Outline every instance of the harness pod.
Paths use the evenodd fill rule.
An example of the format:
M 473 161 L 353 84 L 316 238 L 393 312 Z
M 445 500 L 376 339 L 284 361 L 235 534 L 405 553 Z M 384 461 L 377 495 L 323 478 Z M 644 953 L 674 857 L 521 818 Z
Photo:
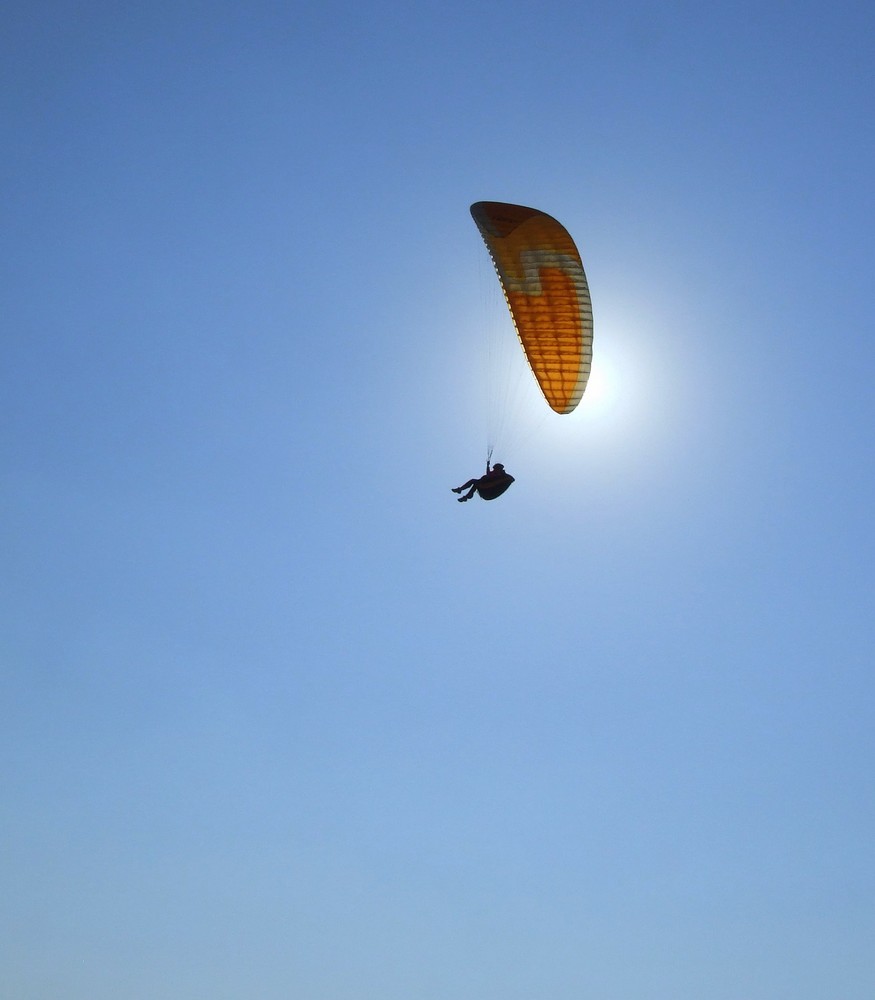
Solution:
M 483 483 L 477 486 L 477 492 L 482 499 L 487 500 L 491 500 L 496 498 L 503 494 L 510 486 L 514 481 L 515 478 L 504 472 L 501 476 L 490 477 Z

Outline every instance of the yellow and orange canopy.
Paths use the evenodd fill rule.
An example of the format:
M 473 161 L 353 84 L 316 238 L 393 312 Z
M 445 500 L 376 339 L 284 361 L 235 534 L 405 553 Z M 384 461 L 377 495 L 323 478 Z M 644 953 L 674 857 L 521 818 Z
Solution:
M 484 239 L 497 271 L 521 345 L 534 375 L 549 405 L 558 413 L 569 414 L 582 399 L 591 368 L 593 323 L 590 295 L 580 256 L 570 235 L 558 221 L 536 209 L 496 202 L 478 202 L 471 206 L 471 213 Z

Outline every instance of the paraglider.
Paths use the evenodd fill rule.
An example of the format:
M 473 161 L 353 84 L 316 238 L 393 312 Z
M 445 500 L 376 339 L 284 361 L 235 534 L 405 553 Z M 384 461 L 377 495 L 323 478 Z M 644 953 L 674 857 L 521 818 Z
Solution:
M 452 493 L 461 493 L 468 489 L 467 495 L 458 497 L 458 502 L 464 502 L 472 498 L 476 492 L 483 500 L 492 500 L 503 494 L 515 480 L 512 476 L 507 473 L 501 463 L 496 463 L 492 468 L 487 460 L 487 470 L 484 476 L 471 479 L 461 486 L 452 489 Z
M 577 407 L 584 393 L 590 373 L 592 360 L 593 322 L 590 294 L 580 255 L 569 233 L 557 220 L 539 210 L 513 204 L 480 201 L 472 205 L 470 211 L 491 256 L 524 355 L 546 401 L 552 410 L 560 414 L 569 414 Z M 505 491 L 514 480 L 498 464 L 490 471 L 491 447 L 487 459 L 487 475 L 453 491 L 472 490 L 462 500 L 467 500 L 476 492 L 485 499 L 492 499 Z M 497 468 L 506 479 L 500 489 L 493 491 L 483 482 L 493 475 Z

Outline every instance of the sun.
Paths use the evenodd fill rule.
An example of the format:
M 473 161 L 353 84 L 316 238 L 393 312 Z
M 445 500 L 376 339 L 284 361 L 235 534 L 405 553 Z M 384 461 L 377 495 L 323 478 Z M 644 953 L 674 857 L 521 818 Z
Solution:
M 593 363 L 585 392 L 586 408 L 593 410 L 600 409 L 610 404 L 616 374 L 608 361 L 596 359 Z
M 589 378 L 580 407 L 582 417 L 601 422 L 613 422 L 620 416 L 631 375 L 627 366 L 622 363 L 616 352 L 608 347 L 597 347 L 594 356 Z
M 589 379 L 580 403 L 574 412 L 555 421 L 555 431 L 559 438 L 573 440 L 585 440 L 593 447 L 618 447 L 623 441 L 637 437 L 646 407 L 647 381 L 642 375 L 649 368 L 636 341 L 623 336 L 621 331 L 606 330 L 594 345 L 593 359 Z

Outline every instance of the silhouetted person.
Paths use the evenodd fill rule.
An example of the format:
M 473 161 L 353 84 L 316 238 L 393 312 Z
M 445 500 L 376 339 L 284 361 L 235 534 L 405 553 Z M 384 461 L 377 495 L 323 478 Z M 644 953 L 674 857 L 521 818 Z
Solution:
M 508 489 L 510 485 L 514 482 L 514 478 L 504 471 L 504 466 L 500 463 L 496 463 L 492 468 L 487 462 L 487 471 L 485 475 L 477 479 L 471 479 L 458 488 L 453 488 L 452 492 L 459 493 L 468 490 L 467 494 L 458 498 L 458 502 L 464 502 L 472 498 L 475 492 L 484 500 L 495 499 Z

